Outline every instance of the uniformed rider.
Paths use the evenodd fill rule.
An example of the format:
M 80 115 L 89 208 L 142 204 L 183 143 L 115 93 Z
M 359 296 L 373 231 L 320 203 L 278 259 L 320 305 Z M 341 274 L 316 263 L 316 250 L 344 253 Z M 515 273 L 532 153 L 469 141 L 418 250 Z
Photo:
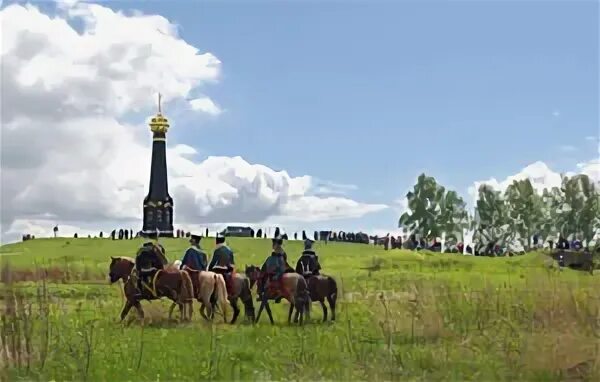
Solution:
M 285 253 L 282 246 L 284 241 L 281 237 L 277 237 L 272 240 L 272 252 L 261 268 L 261 271 L 265 278 L 262 281 L 262 289 L 260 294 L 266 293 L 268 287 L 268 289 L 278 293 L 277 297 L 275 299 L 275 303 L 279 303 L 283 297 L 283 292 L 282 277 L 286 270 L 286 261 L 284 257 Z M 260 295 L 258 299 L 260 302 Z
M 158 232 L 154 232 L 147 235 L 151 241 L 144 243 L 137 253 L 135 261 L 135 265 L 138 277 L 137 283 L 138 291 L 137 298 L 142 298 L 143 294 L 143 281 L 147 284 L 150 282 L 151 278 L 158 270 L 162 270 L 168 263 L 164 248 L 157 242 L 158 238 Z
M 296 273 L 300 274 L 306 278 L 311 276 L 320 274 L 321 267 L 316 253 L 313 249 L 313 241 L 307 238 L 304 242 L 304 250 L 296 265 Z
M 227 286 L 229 291 L 230 286 L 231 276 L 235 266 L 234 259 L 234 252 L 226 245 L 224 236 L 219 236 L 218 233 L 215 240 L 216 246 L 215 250 L 214 250 L 212 259 L 209 265 L 208 270 L 217 273 L 222 274 L 225 280 Z
M 185 267 L 198 271 L 205 271 L 207 268 L 207 255 L 200 247 L 201 236 L 192 234 L 190 240 L 190 247 L 187 249 L 181 262 L 180 269 L 182 269 Z

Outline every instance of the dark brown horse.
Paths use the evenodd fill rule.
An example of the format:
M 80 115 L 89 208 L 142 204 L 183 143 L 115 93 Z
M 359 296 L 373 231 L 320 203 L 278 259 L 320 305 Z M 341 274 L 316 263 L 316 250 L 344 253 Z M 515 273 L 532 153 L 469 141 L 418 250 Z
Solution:
M 187 320 L 191 317 L 192 307 L 192 299 L 194 295 L 192 283 L 188 273 L 172 267 L 168 267 L 158 272 L 153 278 L 151 285 L 145 285 L 149 289 L 143 292 L 143 298 L 139 299 L 135 297 L 138 293 L 136 277 L 134 270 L 135 262 L 132 258 L 124 257 L 111 257 L 111 262 L 109 268 L 109 279 L 111 284 L 121 280 L 123 281 L 123 290 L 126 298 L 126 302 L 123 308 L 120 316 L 122 321 L 127 315 L 132 307 L 135 307 L 140 318 L 143 319 L 144 313 L 139 300 L 154 300 L 166 297 L 176 303 L 179 307 L 181 320 Z M 186 305 L 190 306 L 186 315 Z
M 253 323 L 255 319 L 255 313 L 253 300 L 251 290 L 251 286 L 249 278 L 244 274 L 235 272 L 231 277 L 227 291 L 228 299 L 233 310 L 233 316 L 229 324 L 234 324 L 236 321 L 240 313 L 240 309 L 238 305 L 238 299 L 242 301 L 244 308 L 245 317 Z
M 333 277 L 325 275 L 315 275 L 307 278 L 308 290 L 309 288 L 311 302 L 319 301 L 323 310 L 323 322 L 327 322 L 327 308 L 325 304 L 326 299 L 328 303 L 331 311 L 331 321 L 335 321 L 335 317 L 337 296 L 337 283 Z
M 299 322 L 302 326 L 305 313 L 310 303 L 310 295 L 308 290 L 308 286 L 304 277 L 296 273 L 291 272 L 282 274 L 281 284 L 286 291 L 284 298 L 289 301 L 290 307 L 288 317 L 288 323 L 290 323 L 293 310 L 296 309 L 296 314 L 293 322 Z M 265 279 L 264 275 L 258 267 L 251 265 L 246 267 L 245 272 L 250 281 L 251 288 L 256 284 L 259 291 L 263 290 L 263 283 Z M 274 322 L 268 300 L 278 297 L 273 294 L 267 289 L 261 296 L 261 304 L 255 322 L 258 322 L 263 309 L 265 309 L 272 325 Z

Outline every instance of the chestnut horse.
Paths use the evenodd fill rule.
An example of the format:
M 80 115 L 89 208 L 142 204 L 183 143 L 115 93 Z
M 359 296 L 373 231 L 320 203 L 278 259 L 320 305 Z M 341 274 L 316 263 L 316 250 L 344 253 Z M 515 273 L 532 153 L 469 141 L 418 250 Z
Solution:
M 200 309 L 200 313 L 202 317 L 209 321 L 213 320 L 217 305 L 223 315 L 224 321 L 227 321 L 227 290 L 223 275 L 209 271 L 199 271 L 186 267 L 182 271 L 188 273 L 192 281 L 194 296 L 201 305 Z M 177 304 L 173 303 L 170 310 L 171 313 Z M 207 313 L 204 311 L 208 309 Z
M 120 316 L 122 322 L 127 315 L 132 307 L 136 308 L 140 319 L 144 319 L 144 313 L 139 300 L 155 300 L 163 297 L 167 297 L 179 306 L 180 314 L 180 320 L 188 320 L 191 318 L 192 304 L 192 299 L 194 294 L 192 282 L 188 273 L 168 266 L 164 269 L 157 272 L 153 279 L 152 285 L 147 288 L 152 289 L 151 293 L 144 293 L 141 299 L 136 299 L 138 291 L 135 273 L 133 271 L 135 267 L 135 263 L 134 259 L 127 257 L 111 257 L 111 262 L 109 268 L 109 278 L 111 285 L 119 280 L 123 280 L 123 289 L 126 299 L 125 305 L 123 308 Z M 187 316 L 185 306 L 189 306 L 189 313 Z
M 282 285 L 285 290 L 284 298 L 290 302 L 290 307 L 288 315 L 288 323 L 290 323 L 293 310 L 296 309 L 296 314 L 293 322 L 299 322 L 302 326 L 304 315 L 307 311 L 310 304 L 310 297 L 306 280 L 299 274 L 290 272 L 282 275 L 281 281 Z M 259 293 L 263 289 L 264 275 L 258 267 L 251 265 L 246 267 L 245 273 L 250 280 L 250 283 L 251 289 L 256 282 Z M 261 304 L 255 322 L 259 321 L 263 308 L 265 309 L 272 325 L 274 322 L 268 300 L 277 297 L 270 293 L 268 289 L 261 295 Z

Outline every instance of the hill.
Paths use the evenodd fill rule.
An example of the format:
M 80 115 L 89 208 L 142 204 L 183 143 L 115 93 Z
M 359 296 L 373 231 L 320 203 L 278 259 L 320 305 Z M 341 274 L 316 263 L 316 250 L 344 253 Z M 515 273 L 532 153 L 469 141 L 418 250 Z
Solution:
M 0 360 L 5 376 L 11 379 L 78 380 L 187 380 L 191 379 L 244 380 L 306 379 L 311 380 L 435 380 L 448 379 L 509 380 L 554 380 L 580 373 L 590 378 L 599 377 L 597 338 L 600 334 L 597 315 L 600 310 L 600 279 L 580 272 L 558 270 L 546 256 L 537 252 L 514 258 L 487 258 L 381 249 L 366 245 L 342 243 L 316 244 L 325 273 L 335 276 L 340 286 L 338 320 L 333 324 L 322 324 L 319 304 L 313 304 L 312 322 L 301 328 L 285 323 L 288 303 L 273 305 L 277 325 L 271 326 L 265 317 L 255 326 L 244 323 L 231 326 L 217 322 L 214 326 L 202 321 L 196 309 L 193 322 L 182 324 L 167 321 L 168 301 L 143 302 L 148 319 L 142 326 L 132 316 L 125 326 L 117 322 L 123 299 L 119 285 L 108 285 L 106 278 L 110 256 L 133 256 L 141 241 L 112 241 L 108 239 L 38 239 L 0 247 L 3 317 L 0 337 L 3 345 Z M 230 245 L 236 254 L 236 265 L 261 264 L 269 252 L 269 240 L 230 238 Z M 184 239 L 162 239 L 170 261 L 181 256 L 188 243 Z M 284 245 L 292 263 L 301 252 L 301 242 L 289 241 Z M 213 240 L 201 244 L 208 252 L 213 248 Z

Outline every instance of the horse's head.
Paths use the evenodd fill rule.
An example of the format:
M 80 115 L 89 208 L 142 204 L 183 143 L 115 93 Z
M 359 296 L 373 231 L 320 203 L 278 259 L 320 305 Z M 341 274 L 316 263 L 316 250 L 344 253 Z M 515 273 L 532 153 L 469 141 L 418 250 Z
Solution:
M 245 267 L 245 273 L 248 278 L 250 281 L 250 288 L 252 289 L 254 285 L 260 277 L 261 272 L 259 267 L 258 267 L 254 265 L 250 265 Z
M 129 277 L 134 266 L 134 260 L 124 257 L 111 257 L 111 262 L 109 268 L 109 277 L 110 283 L 114 283 L 121 279 L 124 281 Z

